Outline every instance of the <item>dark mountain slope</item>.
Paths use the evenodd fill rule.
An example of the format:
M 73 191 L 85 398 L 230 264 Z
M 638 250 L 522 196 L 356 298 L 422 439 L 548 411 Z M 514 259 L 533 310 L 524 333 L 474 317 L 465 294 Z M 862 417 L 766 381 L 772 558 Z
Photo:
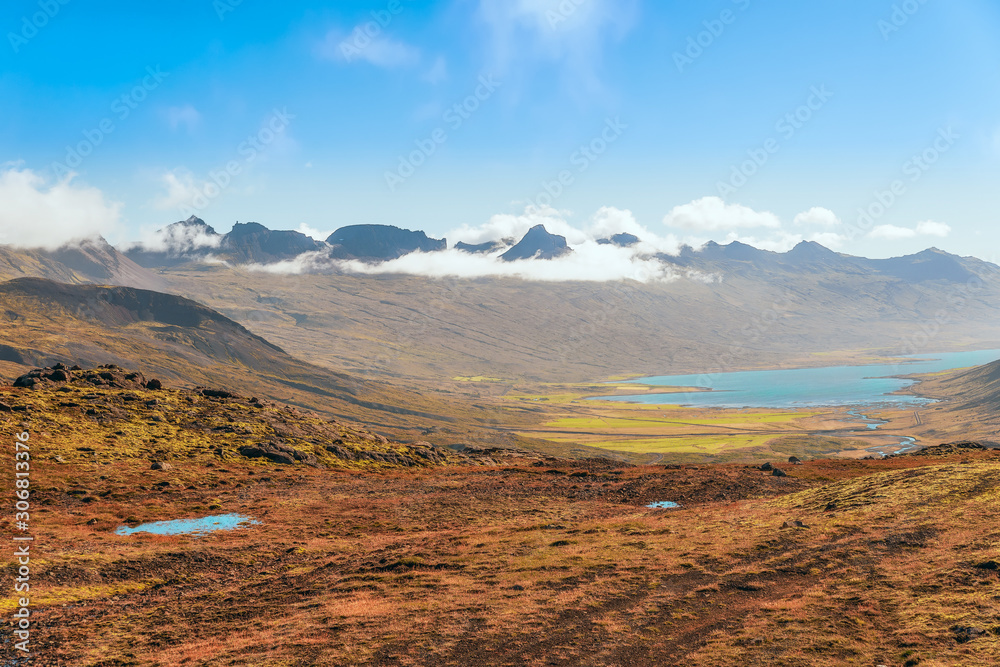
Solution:
M 325 239 L 330 246 L 339 246 L 334 249 L 335 256 L 342 258 L 353 258 L 365 260 L 391 260 L 416 251 L 430 252 L 444 249 L 448 246 L 446 240 L 429 238 L 423 231 L 412 231 L 388 225 L 365 224 L 342 227 Z
M 24 277 L 39 277 L 69 283 L 90 283 L 116 285 L 128 285 L 150 289 L 162 289 L 166 283 L 161 277 L 137 264 L 111 246 L 101 237 L 76 246 L 67 246 L 54 251 L 19 248 L 0 244 L 0 279 L 10 279 Z
M 0 284 L 0 359 L 25 366 L 49 366 L 59 363 L 93 366 L 110 363 L 130 367 L 178 384 L 212 386 L 261 396 L 382 427 L 413 430 L 419 425 L 451 423 L 450 408 L 413 392 L 317 367 L 298 359 L 215 311 L 182 297 L 132 288 L 61 284 L 41 279 L 19 279 Z
M 281 230 L 277 231 L 271 230 L 258 223 L 237 223 L 229 233 L 223 236 L 220 246 L 221 254 L 231 261 L 239 264 L 250 263 L 260 263 L 265 264 L 293 258 L 303 253 L 325 250 L 327 246 L 323 243 L 296 231 Z
M 565 237 L 558 235 L 550 234 L 543 225 L 536 225 L 530 229 L 518 243 L 500 256 L 505 261 L 512 261 L 526 259 L 552 259 L 573 251 L 567 245 Z

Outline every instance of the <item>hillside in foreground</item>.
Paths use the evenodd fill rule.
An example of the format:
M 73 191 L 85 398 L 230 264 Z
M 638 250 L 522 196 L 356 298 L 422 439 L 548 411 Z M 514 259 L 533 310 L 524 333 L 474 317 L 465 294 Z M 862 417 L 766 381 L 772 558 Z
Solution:
M 32 533 L 45 552 L 32 571 L 36 626 L 33 645 L 49 664 L 108 665 L 680 665 L 693 666 L 988 665 L 1000 662 L 1000 617 L 997 613 L 1000 453 L 970 443 L 876 461 L 814 460 L 798 465 L 774 461 L 785 476 L 744 465 L 630 466 L 606 460 L 573 461 L 512 453 L 471 460 L 424 445 L 395 445 L 362 430 L 249 397 L 161 387 L 122 369 L 102 368 L 58 374 L 52 368 L 0 391 L 0 429 L 31 432 L 33 504 Z M 259 523 L 203 535 L 118 534 L 117 527 L 143 522 L 217 515 L 234 511 Z M 241 451 L 279 444 L 292 460 Z M 679 509 L 646 508 L 659 500 L 679 503 Z M 6 555 L 3 568 L 9 574 L 16 565 Z M 383 456 L 358 462 L 362 451 Z

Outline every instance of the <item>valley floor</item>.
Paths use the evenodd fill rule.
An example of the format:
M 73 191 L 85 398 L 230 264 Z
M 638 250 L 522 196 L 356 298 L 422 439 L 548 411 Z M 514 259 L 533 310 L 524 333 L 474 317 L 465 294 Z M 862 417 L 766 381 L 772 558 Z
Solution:
M 595 460 L 575 461 L 508 455 L 492 466 L 450 466 L 375 472 L 194 460 L 158 472 L 136 459 L 58 465 L 50 448 L 37 467 L 37 552 L 36 628 L 32 638 L 36 665 L 589 665 L 782 666 L 899 665 L 941 667 L 1000 665 L 1000 618 L 996 545 L 1000 537 L 1000 451 L 946 449 L 876 461 L 820 460 L 781 466 L 789 476 L 777 477 L 745 465 L 630 466 Z M 200 537 L 118 536 L 113 531 L 124 519 L 154 520 L 238 511 L 261 521 L 252 528 Z M 679 502 L 680 510 L 653 510 L 643 506 L 662 499 Z

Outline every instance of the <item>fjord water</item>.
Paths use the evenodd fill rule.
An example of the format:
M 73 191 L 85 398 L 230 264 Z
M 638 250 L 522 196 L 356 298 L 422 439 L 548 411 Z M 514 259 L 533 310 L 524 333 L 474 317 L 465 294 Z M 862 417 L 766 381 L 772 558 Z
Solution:
M 757 408 L 828 407 L 858 405 L 922 405 L 932 401 L 922 397 L 893 393 L 913 385 L 916 380 L 892 376 L 927 373 L 981 365 L 1000 359 L 1000 349 L 962 352 L 903 356 L 898 363 L 874 365 L 821 367 L 815 368 L 663 376 L 640 378 L 629 382 L 644 385 L 698 388 L 696 391 L 662 394 L 604 397 L 599 399 L 626 402 L 681 405 L 696 407 Z

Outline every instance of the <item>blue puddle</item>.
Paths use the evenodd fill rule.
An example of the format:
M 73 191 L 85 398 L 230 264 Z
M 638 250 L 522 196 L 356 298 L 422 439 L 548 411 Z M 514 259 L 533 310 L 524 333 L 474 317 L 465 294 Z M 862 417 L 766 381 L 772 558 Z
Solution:
M 678 503 L 671 501 L 658 501 L 645 506 L 648 508 L 669 509 L 680 508 L 680 505 Z
M 195 519 L 185 519 L 147 523 L 134 527 L 122 526 L 115 531 L 117 535 L 129 535 L 142 532 L 163 535 L 181 535 L 185 534 L 202 535 L 221 530 L 231 530 L 259 524 L 260 522 L 249 517 L 233 513 L 206 517 Z

